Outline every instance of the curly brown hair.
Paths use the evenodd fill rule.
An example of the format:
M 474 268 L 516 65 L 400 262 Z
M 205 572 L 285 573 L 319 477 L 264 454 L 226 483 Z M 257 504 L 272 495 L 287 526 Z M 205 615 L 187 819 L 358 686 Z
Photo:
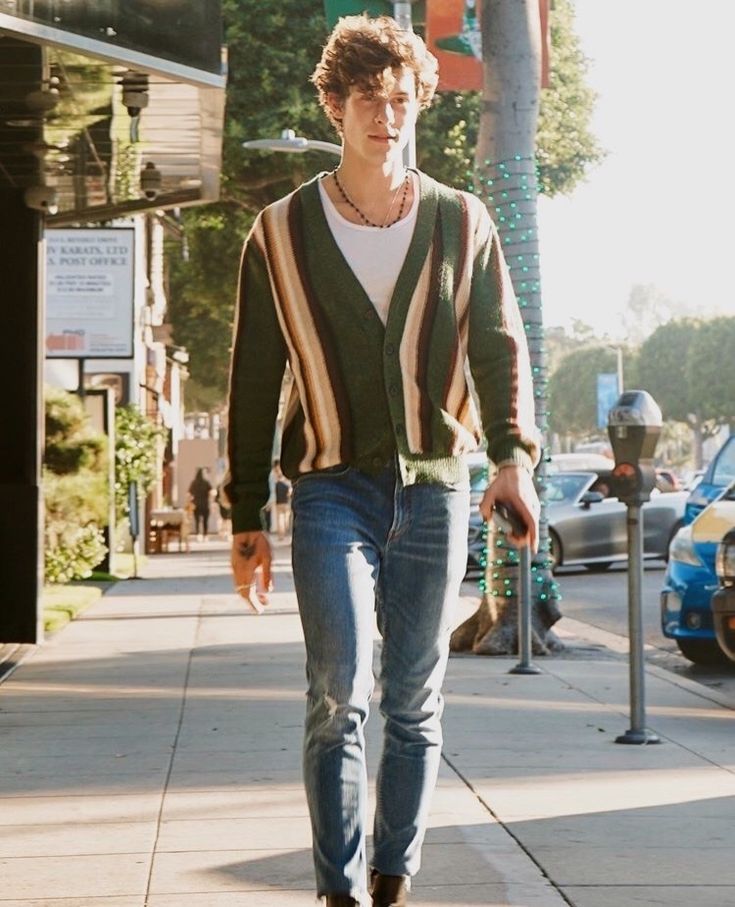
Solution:
M 331 94 L 344 102 L 353 86 L 368 93 L 378 89 L 386 71 L 402 68 L 412 70 L 415 76 L 417 97 L 420 110 L 430 106 L 438 81 L 438 66 L 436 58 L 428 50 L 422 39 L 414 33 L 400 28 L 393 18 L 386 16 L 371 18 L 365 15 L 341 17 L 330 35 L 311 79 L 319 94 L 319 102 L 332 124 L 341 132 L 341 122 L 327 102 Z

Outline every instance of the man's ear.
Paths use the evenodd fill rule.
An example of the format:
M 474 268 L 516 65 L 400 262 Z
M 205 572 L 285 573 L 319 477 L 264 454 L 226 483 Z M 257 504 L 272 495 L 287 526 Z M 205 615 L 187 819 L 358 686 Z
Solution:
M 343 117 L 344 107 L 344 101 L 340 96 L 333 92 L 329 92 L 326 96 L 326 104 L 330 114 L 333 119 L 341 123 Z

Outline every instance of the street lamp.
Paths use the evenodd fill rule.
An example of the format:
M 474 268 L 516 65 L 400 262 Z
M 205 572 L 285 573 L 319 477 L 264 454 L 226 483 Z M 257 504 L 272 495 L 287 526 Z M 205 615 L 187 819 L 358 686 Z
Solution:
M 623 350 L 622 346 L 614 344 L 606 344 L 605 348 L 615 352 L 617 357 L 617 371 L 618 393 L 622 395 L 624 388 L 623 356 Z
M 296 135 L 293 129 L 284 129 L 279 139 L 259 139 L 242 142 L 242 147 L 246 149 L 283 152 L 290 153 L 303 153 L 309 151 L 322 151 L 334 154 L 341 157 L 342 149 L 340 145 L 330 142 L 311 139 Z

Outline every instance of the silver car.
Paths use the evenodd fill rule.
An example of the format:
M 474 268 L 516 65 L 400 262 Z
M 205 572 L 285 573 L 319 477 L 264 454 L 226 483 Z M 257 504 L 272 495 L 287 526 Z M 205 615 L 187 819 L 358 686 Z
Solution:
M 554 570 L 559 566 L 583 565 L 590 570 L 605 570 L 614 563 L 627 560 L 626 505 L 609 494 L 609 480 L 603 473 L 581 472 L 561 472 L 548 477 L 547 510 L 551 543 L 551 556 Z M 681 524 L 688 492 L 663 493 L 653 490 L 650 502 L 643 504 L 644 558 L 667 559 L 670 542 Z

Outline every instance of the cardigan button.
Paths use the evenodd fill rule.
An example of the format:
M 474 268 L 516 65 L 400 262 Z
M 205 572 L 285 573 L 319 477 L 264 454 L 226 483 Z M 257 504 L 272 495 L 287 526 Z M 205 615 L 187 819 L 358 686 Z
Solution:
M 397 385 L 393 384 L 389 386 L 389 394 L 392 396 L 397 396 L 399 392 L 399 389 Z
M 393 344 L 390 343 L 385 346 L 385 352 L 387 355 L 391 355 L 395 352 L 395 348 Z

